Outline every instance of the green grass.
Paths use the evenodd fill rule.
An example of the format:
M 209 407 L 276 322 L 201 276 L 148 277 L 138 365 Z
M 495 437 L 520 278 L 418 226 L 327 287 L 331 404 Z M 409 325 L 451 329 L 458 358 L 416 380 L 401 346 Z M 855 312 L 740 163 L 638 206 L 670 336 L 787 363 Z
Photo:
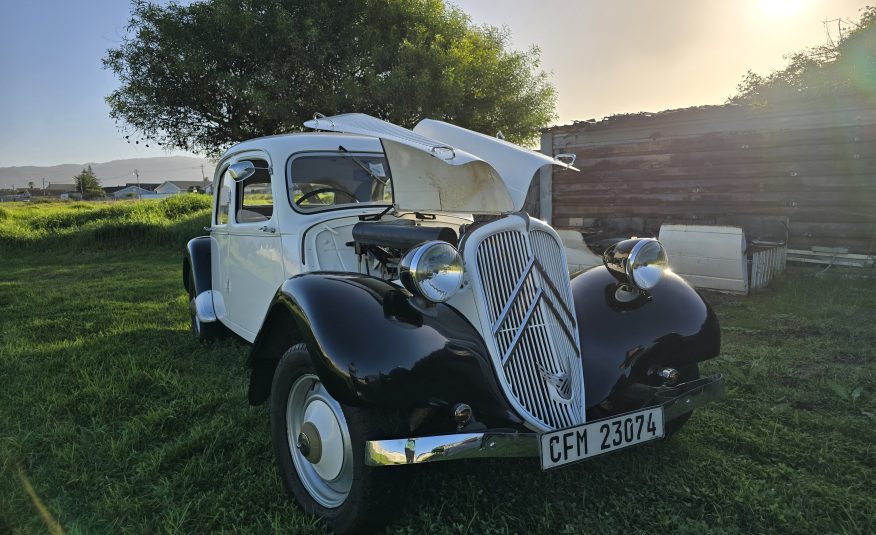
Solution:
M 322 533 L 322 529 L 285 498 L 272 458 L 266 407 L 250 408 L 246 401 L 245 344 L 232 340 L 202 346 L 190 334 L 180 274 L 181 252 L 170 240 L 160 242 L 147 232 L 140 236 L 165 245 L 118 251 L 114 241 L 91 243 L 71 230 L 64 239 L 48 232 L 17 247 L 0 237 L 0 242 L 0 422 L 0 533 L 44 533 L 48 531 L 20 476 L 24 475 L 41 501 L 67 533 Z M 808 270 L 793 270 L 767 290 L 748 297 L 711 296 L 724 326 L 723 356 L 702 366 L 703 372 L 727 374 L 728 400 L 695 414 L 683 431 L 673 439 L 543 474 L 534 461 L 477 461 L 435 464 L 414 472 L 411 496 L 385 531 L 389 533 L 706 533 L 872 533 L 876 528 L 876 450 L 876 277 L 866 270 L 831 271 L 818 275 Z M 24 228 L 40 208 L 22 207 L 0 212 L 0 225 Z M 85 233 L 112 233 L 87 218 L 75 224 Z M 149 228 L 166 237 L 162 223 Z M 92 213 L 106 205 L 80 209 Z M 66 238 L 79 245 L 63 247 Z M 18 210 L 34 210 L 29 218 Z
M 202 228 L 209 224 L 210 196 L 188 193 L 159 200 L 99 202 L 63 202 L 11 203 L 0 205 L 0 251 L 5 250 L 11 253 L 28 249 L 36 250 L 122 249 L 141 249 L 155 247 L 182 247 L 189 238 L 202 232 Z

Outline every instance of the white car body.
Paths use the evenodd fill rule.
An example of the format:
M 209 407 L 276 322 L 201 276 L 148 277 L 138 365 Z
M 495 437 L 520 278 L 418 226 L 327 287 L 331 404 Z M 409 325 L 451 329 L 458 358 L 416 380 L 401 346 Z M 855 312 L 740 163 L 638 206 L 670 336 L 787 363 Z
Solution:
M 224 182 L 232 186 L 228 222 L 219 222 L 218 203 L 214 202 L 211 226 L 212 246 L 212 311 L 202 312 L 207 319 L 212 316 L 246 341 L 252 342 L 258 333 L 272 298 L 282 282 L 292 276 L 309 271 L 366 272 L 347 243 L 352 241 L 352 228 L 361 216 L 383 212 L 390 204 L 359 206 L 350 203 L 342 208 L 306 213 L 295 210 L 289 201 L 287 175 L 291 162 L 301 155 L 338 154 L 341 146 L 352 154 L 386 155 L 393 173 L 394 212 L 384 217 L 415 218 L 414 212 L 425 211 L 436 215 L 436 219 L 418 223 L 423 226 L 460 225 L 471 221 L 470 213 L 501 213 L 521 210 L 532 176 L 542 166 L 552 164 L 568 167 L 566 163 L 506 142 L 438 121 L 424 120 L 412 132 L 362 114 L 349 114 L 329 119 L 309 121 L 307 126 L 358 133 L 303 133 L 257 138 L 233 146 L 220 158 L 213 180 L 213 190 L 219 192 Z M 263 161 L 268 169 L 274 202 L 271 217 L 263 221 L 238 221 L 240 195 L 237 189 L 241 185 L 228 176 L 229 165 L 244 161 Z M 418 132 L 424 132 L 436 139 L 424 137 Z M 481 154 L 492 159 L 488 162 L 480 158 Z

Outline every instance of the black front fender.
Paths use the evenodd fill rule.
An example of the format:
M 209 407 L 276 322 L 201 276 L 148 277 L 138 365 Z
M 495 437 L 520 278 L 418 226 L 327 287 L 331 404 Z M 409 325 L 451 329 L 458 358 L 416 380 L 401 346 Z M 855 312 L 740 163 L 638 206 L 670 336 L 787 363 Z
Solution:
M 269 396 L 271 376 L 282 353 L 292 343 L 304 341 L 309 349 L 316 370 L 331 395 L 343 403 L 361 406 L 404 408 L 450 405 L 461 402 L 471 405 L 479 420 L 497 425 L 521 422 L 506 401 L 493 371 L 488 351 L 476 329 L 458 312 L 445 304 L 429 305 L 419 303 L 407 292 L 380 279 L 362 275 L 334 273 L 308 273 L 288 279 L 277 293 L 263 327 L 254 343 L 249 360 L 253 372 L 250 388 L 250 403 L 260 403 Z
M 630 381 L 641 381 L 651 366 L 681 367 L 718 356 L 720 347 L 720 334 L 718 320 L 711 308 L 698 293 L 679 277 L 670 272 L 648 293 L 626 302 L 618 297 L 619 282 L 601 265 L 589 270 L 572 279 L 571 284 L 575 305 L 584 364 L 586 404 L 588 408 L 597 405 Z

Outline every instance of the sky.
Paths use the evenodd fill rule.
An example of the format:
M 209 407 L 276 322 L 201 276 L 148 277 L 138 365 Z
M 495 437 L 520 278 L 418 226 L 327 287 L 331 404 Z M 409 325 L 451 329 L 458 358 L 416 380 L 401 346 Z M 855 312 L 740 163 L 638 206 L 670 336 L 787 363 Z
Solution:
M 565 0 L 452 0 L 478 24 L 509 27 L 515 48 L 524 49 L 534 45 L 541 49 L 542 66 L 558 90 L 556 125 L 621 113 L 659 110 L 725 102 L 748 69 L 764 74 L 785 64 L 784 55 L 827 42 L 824 21 L 841 17 L 857 21 L 859 9 L 874 0 Z M 0 0 L 0 73 L 4 73 L 0 88 L 0 167 L 110 161 L 117 159 L 190 154 L 127 143 L 112 121 L 104 97 L 119 85 L 113 74 L 100 67 L 106 50 L 119 44 L 131 11 L 125 0 L 30 0 L 26 2 Z

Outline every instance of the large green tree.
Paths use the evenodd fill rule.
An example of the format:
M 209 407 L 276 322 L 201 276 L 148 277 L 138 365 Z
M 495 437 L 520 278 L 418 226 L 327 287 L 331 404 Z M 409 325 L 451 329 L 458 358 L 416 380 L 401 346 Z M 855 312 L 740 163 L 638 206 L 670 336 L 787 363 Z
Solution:
M 763 75 L 748 71 L 738 86 L 738 94 L 729 101 L 759 105 L 832 95 L 847 95 L 876 96 L 876 7 L 862 8 L 858 23 L 846 24 L 846 28 L 827 44 L 807 49 L 788 55 L 788 65 L 782 69 Z
M 102 188 L 99 180 L 90 165 L 89 165 L 73 178 L 76 186 L 76 191 L 80 193 L 84 199 L 91 199 L 103 197 L 105 193 Z
M 107 97 L 112 117 L 131 133 L 164 145 L 215 155 L 230 144 L 251 137 L 295 131 L 315 113 L 364 112 L 410 128 L 423 117 L 440 119 L 490 134 L 500 131 L 511 141 L 528 142 L 554 118 L 555 90 L 540 67 L 538 48 L 521 51 L 511 49 L 508 29 L 474 25 L 464 12 L 439 0 L 211 0 L 184 6 L 173 3 L 163 6 L 140 0 L 134 1 L 128 31 L 119 46 L 108 51 L 103 64 L 118 76 L 122 86 Z

